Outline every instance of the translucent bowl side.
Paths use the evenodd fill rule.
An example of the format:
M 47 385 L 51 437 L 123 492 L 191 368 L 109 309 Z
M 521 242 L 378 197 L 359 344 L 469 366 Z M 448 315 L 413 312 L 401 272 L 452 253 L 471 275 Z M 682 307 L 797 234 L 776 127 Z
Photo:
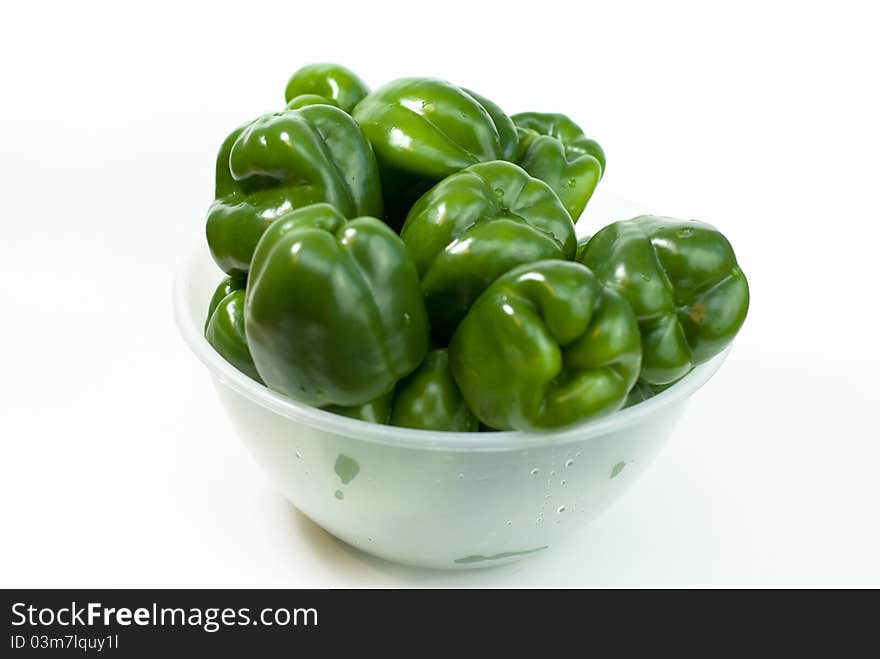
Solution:
M 240 437 L 271 481 L 297 508 L 329 532 L 356 547 L 389 560 L 426 567 L 451 569 L 482 567 L 512 561 L 547 550 L 592 520 L 635 481 L 667 442 L 692 393 L 714 375 L 728 352 L 699 367 L 672 388 L 645 402 L 602 419 L 554 433 L 450 433 L 422 431 L 370 424 L 336 415 L 292 401 L 252 381 L 223 360 L 204 339 L 202 329 L 208 300 L 222 274 L 214 265 L 201 239 L 181 265 L 175 284 L 174 301 L 176 319 L 184 339 L 212 375 L 220 399 Z

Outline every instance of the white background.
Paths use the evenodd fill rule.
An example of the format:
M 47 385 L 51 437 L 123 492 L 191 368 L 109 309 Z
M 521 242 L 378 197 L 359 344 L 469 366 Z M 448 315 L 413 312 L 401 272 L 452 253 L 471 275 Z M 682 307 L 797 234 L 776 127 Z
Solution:
M 0 313 L 0 586 L 243 585 L 268 586 L 634 586 L 880 586 L 880 398 L 878 340 L 880 130 L 878 21 L 867 2 L 649 3 L 404 3 L 305 3 L 150 3 L 139 10 L 124 3 L 18 3 L 4 15 L 0 50 L 2 309 Z M 374 86 L 403 75 L 437 75 L 478 90 L 511 112 L 534 110 L 567 112 L 606 148 L 609 166 L 602 186 L 668 214 L 710 220 L 728 235 L 751 282 L 751 313 L 726 366 L 695 398 L 665 452 L 628 494 L 566 546 L 519 564 L 471 573 L 428 572 L 391 565 L 351 550 L 318 529 L 270 488 L 228 425 L 204 369 L 183 345 L 171 318 L 171 285 L 176 261 L 203 229 L 217 146 L 232 126 L 282 106 L 285 80 L 300 64 L 325 60 L 344 62 Z

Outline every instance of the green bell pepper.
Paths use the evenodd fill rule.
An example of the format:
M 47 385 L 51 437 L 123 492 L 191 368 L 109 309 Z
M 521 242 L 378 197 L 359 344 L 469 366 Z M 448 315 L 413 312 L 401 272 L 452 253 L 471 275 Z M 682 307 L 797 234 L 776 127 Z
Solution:
M 518 131 L 513 121 L 499 106 L 489 99 L 471 90 L 461 89 L 480 104 L 490 116 L 498 133 L 501 150 L 500 159 L 509 161 L 513 161 L 518 149 Z
M 215 201 L 209 210 L 206 229 L 208 243 L 215 261 L 227 274 L 247 274 L 254 249 L 261 235 L 273 221 L 291 210 L 319 202 L 332 203 L 347 217 L 366 215 L 376 216 L 382 213 L 381 187 L 376 161 L 369 144 L 352 118 L 340 109 L 327 105 L 310 105 L 294 110 L 288 110 L 264 116 L 231 132 L 221 147 L 217 161 Z
M 732 341 L 746 319 L 749 303 L 749 290 L 746 278 L 739 266 L 730 243 L 717 229 L 705 223 L 655 216 L 641 216 L 625 221 L 614 222 L 594 235 L 581 256 L 581 262 L 593 269 L 597 276 L 627 299 L 639 320 L 643 349 L 641 379 L 651 385 L 667 385 L 680 379 L 694 367 L 719 353 Z
M 563 114 L 528 112 L 511 116 L 519 134 L 519 144 L 516 162 L 533 176 L 546 182 L 554 190 L 569 212 L 573 220 L 577 221 L 587 204 L 604 172 L 605 166 L 605 155 L 598 143 L 586 137 L 580 127 Z
M 512 159 L 517 145 L 516 129 L 511 120 L 496 104 L 481 96 L 443 81 L 429 78 L 407 78 L 392 82 L 367 96 L 354 110 L 353 115 L 372 144 L 380 166 L 386 223 L 399 231 L 410 208 L 437 181 L 471 164 L 499 159 Z
M 639 380 L 629 392 L 624 408 L 632 407 L 653 397 L 655 393 L 652 387 L 646 382 Z
M 580 261 L 588 243 L 591 237 L 592 236 L 587 235 L 579 238 L 577 244 L 575 261 L 576 260 Z
M 544 259 L 574 259 L 577 241 L 574 226 L 567 212 L 547 184 L 530 176 L 515 164 L 501 161 L 474 165 L 443 180 L 417 201 L 409 213 L 401 234 L 410 255 L 418 270 L 433 333 L 442 342 L 449 338 L 470 305 L 492 281 L 515 266 Z
M 291 99 L 286 105 L 286 109 L 290 110 L 297 109 L 310 105 L 335 105 L 334 103 L 325 97 L 314 94 L 301 94 Z
M 257 371 L 245 335 L 244 311 L 245 299 L 244 282 L 240 279 L 226 278 L 218 286 L 211 300 L 205 331 L 205 336 L 210 345 L 227 361 L 244 374 L 262 384 L 262 380 Z
M 430 78 L 404 78 L 390 83 L 372 92 L 354 108 L 353 115 L 372 144 L 381 165 L 436 181 L 472 164 L 500 159 L 513 148 L 507 142 L 516 136 L 502 124 L 509 120 L 493 103 L 491 112 L 478 99 L 462 89 L 444 81 Z M 502 125 L 500 131 L 493 114 Z
M 326 410 L 343 416 L 368 422 L 386 425 L 389 421 L 389 417 L 391 413 L 391 407 L 394 391 L 392 390 L 380 396 L 361 405 L 349 406 L 344 406 L 332 405 L 327 407 Z
M 325 102 L 336 106 L 348 113 L 369 93 L 368 87 L 356 74 L 341 65 L 329 63 L 317 63 L 302 67 L 294 73 L 287 84 L 285 92 L 285 99 L 288 104 L 298 97 L 304 95 L 321 96 Z
M 534 431 L 560 427 L 604 415 L 622 408 L 639 374 L 641 347 L 637 321 L 631 308 L 619 294 L 604 285 L 587 267 L 572 261 L 543 261 L 517 267 L 496 280 L 476 301 L 458 327 L 448 348 L 453 375 L 468 405 L 482 422 L 495 429 Z
M 629 393 L 626 403 L 624 407 L 627 408 L 646 401 L 667 389 L 673 385 L 652 385 L 640 379 Z
M 323 202 L 294 211 L 280 218 L 264 233 L 256 248 L 248 281 L 245 314 L 246 333 L 257 370 L 270 388 L 314 406 L 359 406 L 390 391 L 397 380 L 417 369 L 428 349 L 428 323 L 415 269 L 400 238 L 380 220 L 364 216 L 347 222 L 340 210 Z
M 447 349 L 436 349 L 429 352 L 417 370 L 399 382 L 396 388 L 390 418 L 390 425 L 410 428 L 441 431 L 474 432 L 478 431 L 478 420 L 469 409 L 452 377 Z
M 214 312 L 224 298 L 231 293 L 237 290 L 244 290 L 246 286 L 246 277 L 236 277 L 228 276 L 222 280 L 215 290 L 209 303 L 208 311 L 205 322 L 205 331 L 209 323 Z
M 467 432 L 478 431 L 479 422 L 467 406 L 452 376 L 446 349 L 435 349 L 428 352 L 421 364 L 414 372 L 400 380 L 392 391 L 384 394 L 362 405 L 348 407 L 340 406 L 331 406 L 325 409 L 337 414 L 369 422 L 416 429 Z

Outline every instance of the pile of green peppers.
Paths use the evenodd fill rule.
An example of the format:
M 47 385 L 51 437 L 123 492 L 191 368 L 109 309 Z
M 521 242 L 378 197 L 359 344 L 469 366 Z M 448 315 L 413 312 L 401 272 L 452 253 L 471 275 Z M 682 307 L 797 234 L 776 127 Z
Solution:
M 210 302 L 204 335 L 217 352 L 245 375 L 297 401 L 368 422 L 439 431 L 550 430 L 606 415 L 662 391 L 723 350 L 741 329 L 749 306 L 748 283 L 725 236 L 707 223 L 646 215 L 609 224 L 579 244 L 574 226 L 606 171 L 603 148 L 565 115 L 535 112 L 510 115 L 476 92 L 433 78 L 401 78 L 373 91 L 352 71 L 335 64 L 314 64 L 296 71 L 286 86 L 286 109 L 262 116 L 231 131 L 217 155 L 215 198 L 208 211 L 206 233 L 212 257 L 225 274 Z

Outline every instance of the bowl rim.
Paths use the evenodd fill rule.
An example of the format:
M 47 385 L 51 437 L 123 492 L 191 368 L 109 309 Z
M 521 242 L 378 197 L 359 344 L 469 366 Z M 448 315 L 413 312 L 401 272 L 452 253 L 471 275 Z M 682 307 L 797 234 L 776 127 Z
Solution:
M 237 394 L 267 410 L 313 429 L 369 442 L 423 450 L 462 450 L 484 452 L 519 450 L 565 444 L 601 436 L 624 429 L 689 397 L 706 383 L 717 371 L 732 349 L 732 343 L 710 360 L 696 367 L 682 379 L 664 391 L 643 402 L 598 418 L 561 429 L 538 432 L 511 431 L 469 432 L 435 431 L 405 428 L 373 423 L 338 415 L 289 398 L 253 380 L 239 371 L 214 350 L 202 333 L 204 321 L 192 316 L 189 296 L 190 278 L 199 262 L 210 257 L 202 238 L 181 259 L 174 277 L 173 300 L 175 321 L 185 342 L 216 380 Z

